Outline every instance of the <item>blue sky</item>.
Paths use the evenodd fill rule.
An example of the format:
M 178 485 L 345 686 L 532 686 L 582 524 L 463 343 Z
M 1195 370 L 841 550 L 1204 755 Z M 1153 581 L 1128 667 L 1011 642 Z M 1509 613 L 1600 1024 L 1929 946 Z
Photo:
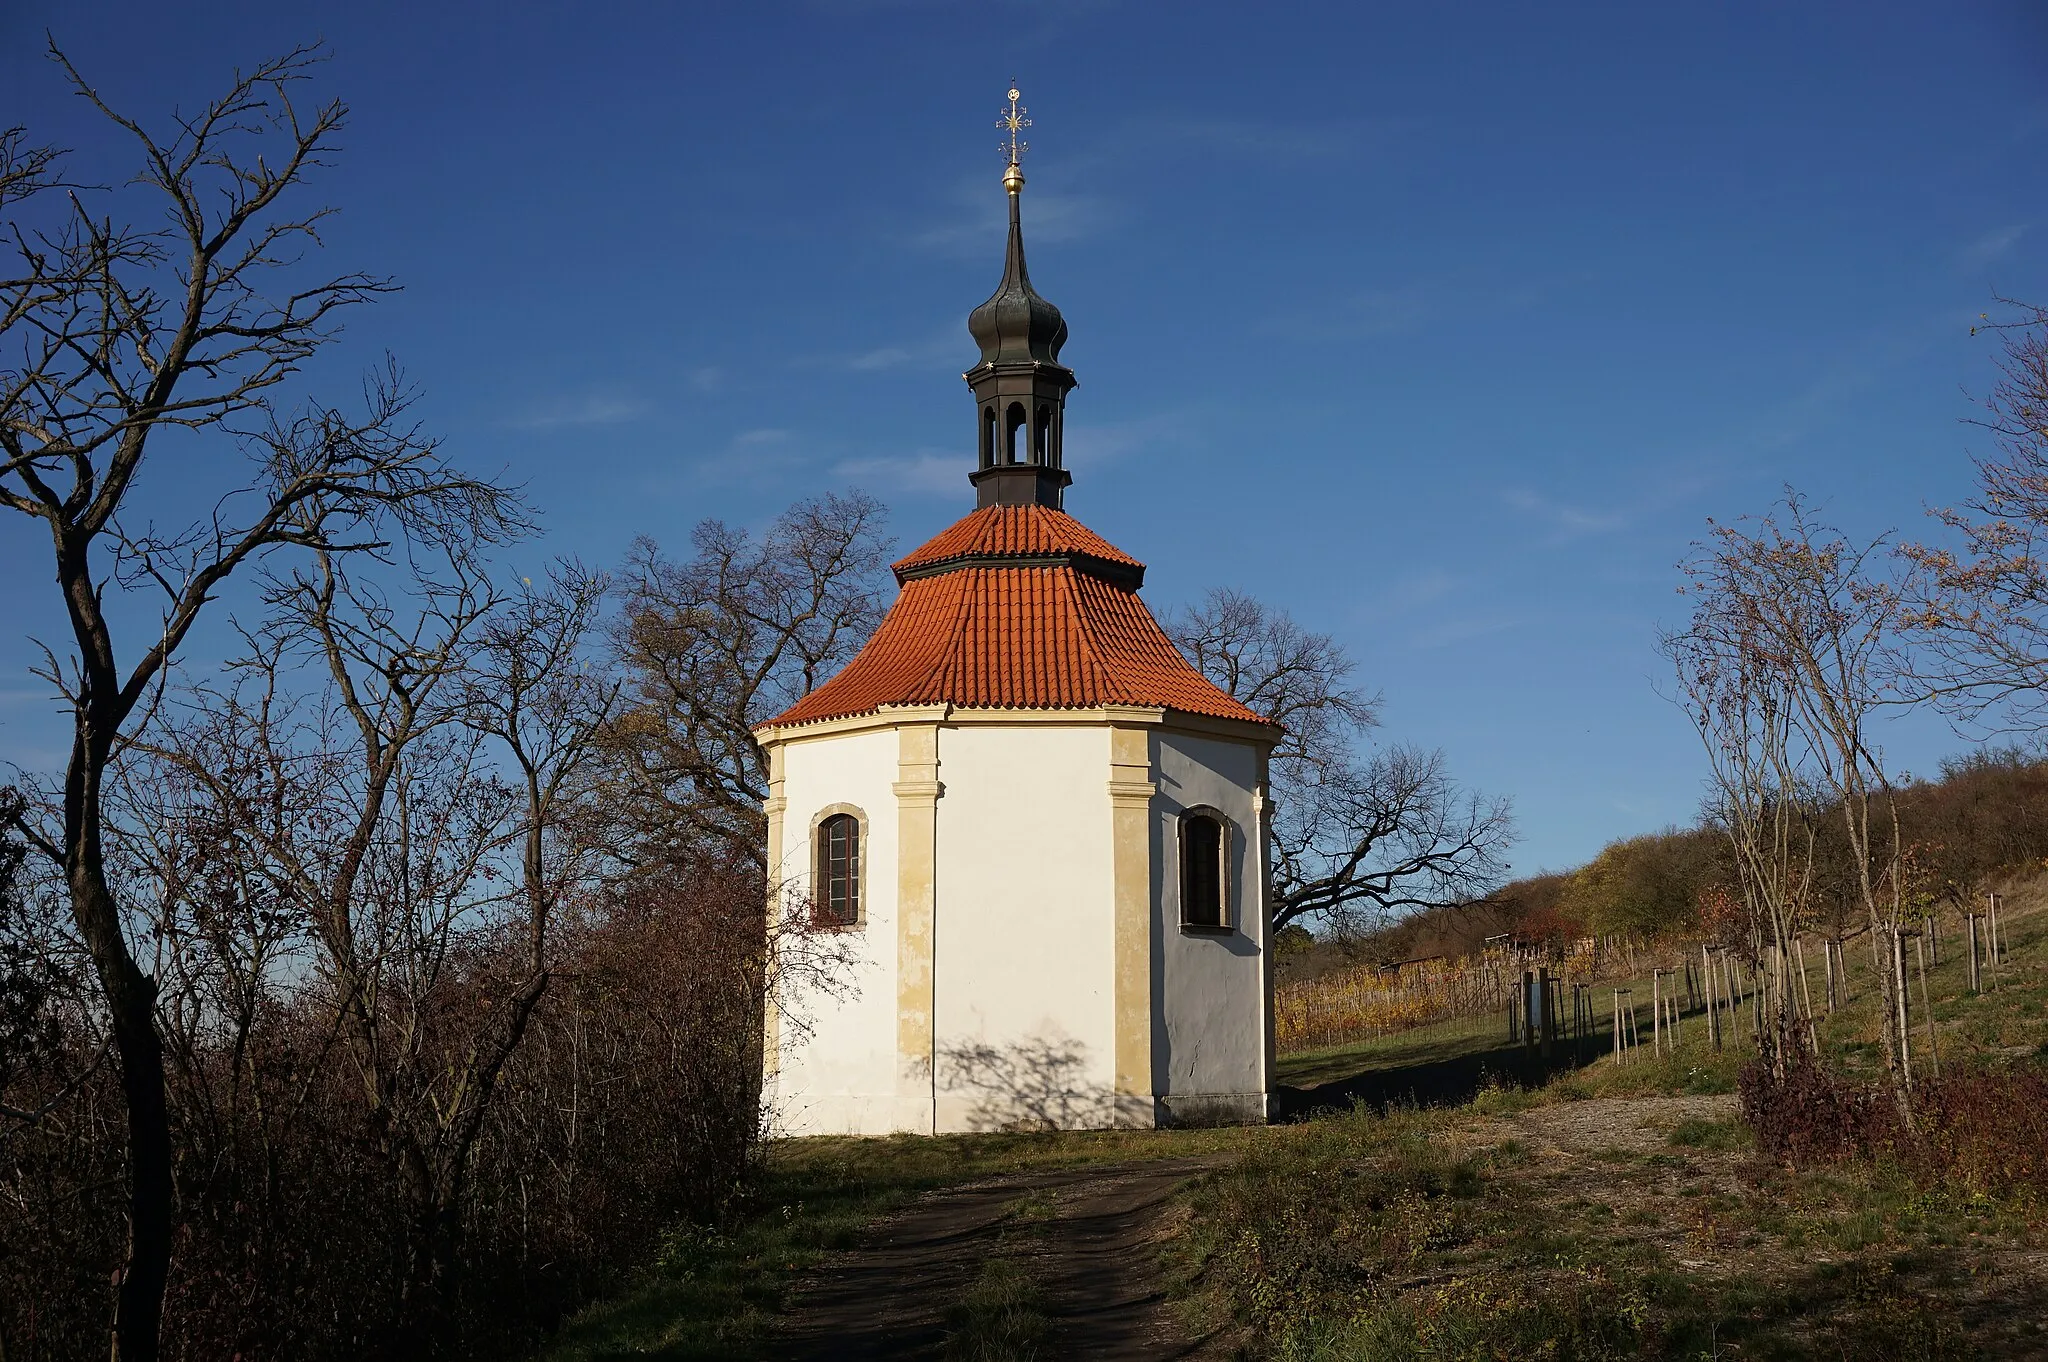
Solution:
M 1923 508 L 1963 497 L 1981 434 L 1961 423 L 1991 379 L 1992 343 L 1968 330 L 1994 293 L 2048 300 L 2048 12 L 2035 4 L 929 4 L 154 6 L 13 1 L 0 7 L 0 120 L 77 149 L 79 167 L 107 180 L 128 164 L 38 54 L 46 28 L 116 103 L 151 117 L 216 91 L 229 67 L 315 36 L 333 47 L 319 86 L 354 106 L 343 157 L 316 190 L 343 210 L 326 235 L 331 267 L 394 274 L 406 291 L 358 314 L 308 384 L 338 394 L 388 349 L 425 389 L 422 414 L 462 460 L 526 482 L 550 533 L 526 552 L 614 562 L 641 533 L 681 549 L 699 517 L 762 523 L 797 494 L 858 485 L 887 500 L 906 550 L 968 509 L 974 408 L 958 376 L 974 357 L 963 319 L 1000 276 L 1002 205 L 994 117 L 1014 76 L 1033 115 L 1025 210 L 1034 281 L 1071 323 L 1070 511 L 1147 562 L 1155 610 L 1228 584 L 1340 636 L 1386 701 L 1384 737 L 1444 746 L 1463 779 L 1515 798 L 1525 834 L 1516 869 L 1575 864 L 1612 837 L 1690 818 L 1702 773 L 1687 728 L 1657 693 L 1656 629 L 1681 615 L 1673 565 L 1706 521 L 1760 509 L 1790 480 L 1852 531 L 1928 534 Z M 44 544 L 22 523 L 0 525 L 0 566 L 11 584 L 0 642 L 0 757 L 34 765 L 59 755 L 48 699 L 26 673 L 25 633 L 55 631 Z M 1961 741 L 1930 721 L 1893 734 L 1894 761 L 1921 770 Z M 202 671 L 226 646 L 209 633 L 187 659 Z

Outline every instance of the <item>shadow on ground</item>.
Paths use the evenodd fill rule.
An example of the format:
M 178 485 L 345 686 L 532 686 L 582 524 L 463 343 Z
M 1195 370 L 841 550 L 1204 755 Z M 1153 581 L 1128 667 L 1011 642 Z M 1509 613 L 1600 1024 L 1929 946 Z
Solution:
M 1555 1075 L 1582 1067 L 1603 1052 L 1590 1040 L 1577 1048 L 1567 1040 L 1553 1045 L 1551 1056 L 1504 1041 L 1492 1048 L 1432 1055 L 1426 1052 L 1389 1066 L 1379 1056 L 1351 1058 L 1350 1064 L 1304 1065 L 1300 1076 L 1314 1081 L 1298 1086 L 1276 1086 L 1274 1120 L 1288 1122 L 1363 1105 L 1383 1111 L 1394 1105 L 1429 1107 L 1464 1104 L 1488 1086 L 1534 1087 Z M 1373 1064 L 1362 1072 L 1333 1072 Z

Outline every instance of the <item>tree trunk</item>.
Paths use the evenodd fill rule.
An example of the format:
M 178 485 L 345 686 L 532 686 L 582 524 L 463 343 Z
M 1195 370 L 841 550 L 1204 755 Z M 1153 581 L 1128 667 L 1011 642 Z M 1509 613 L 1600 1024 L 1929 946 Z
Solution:
M 91 955 L 108 1007 L 120 1068 L 128 1124 L 129 1240 L 118 1289 L 111 1355 L 115 1362 L 157 1362 L 171 1247 L 174 1205 L 171 1146 L 163 1053 L 154 1018 L 155 982 L 143 973 L 126 946 L 118 909 L 106 880 L 100 834 L 100 773 L 104 770 L 111 742 L 89 737 L 92 716 L 82 712 L 67 775 L 64 816 L 66 880 L 73 917 Z

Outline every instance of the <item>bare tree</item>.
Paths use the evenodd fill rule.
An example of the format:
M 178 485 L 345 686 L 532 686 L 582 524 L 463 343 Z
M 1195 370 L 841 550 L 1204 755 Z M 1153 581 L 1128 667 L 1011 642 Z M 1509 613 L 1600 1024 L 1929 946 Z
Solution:
M 0 199 L 14 264 L 0 280 L 0 505 L 35 520 L 48 535 L 72 642 L 48 651 L 47 676 L 73 714 L 73 741 L 56 820 L 22 827 L 32 844 L 61 867 L 72 916 L 91 957 L 116 1044 L 126 1108 L 130 1235 L 114 1318 L 112 1354 L 122 1359 L 156 1358 L 173 1231 L 172 1155 L 154 982 L 132 954 L 104 861 L 104 777 L 121 741 L 210 601 L 238 568 L 282 545 L 348 552 L 401 532 L 424 538 L 491 538 L 518 528 L 518 503 L 499 487 L 457 473 L 406 422 L 407 388 L 394 371 L 372 380 L 361 416 L 318 405 L 290 415 L 275 405 L 278 388 L 334 334 L 337 311 L 390 289 L 389 282 L 357 273 L 309 284 L 298 269 L 328 210 L 286 211 L 308 173 L 324 164 L 346 109 L 336 100 L 308 110 L 293 98 L 319 54 L 300 48 L 237 76 L 225 93 L 158 133 L 114 109 L 52 48 L 79 95 L 131 138 L 142 165 L 131 183 L 101 199 L 60 185 L 58 156 L 12 132 L 0 138 Z M 249 481 L 217 490 L 181 529 L 174 501 L 138 499 L 139 477 L 162 431 L 239 443 L 249 457 Z M 161 617 L 124 659 L 108 593 L 155 597 Z
M 1168 633 L 1199 670 L 1225 691 L 1288 729 L 1270 764 L 1275 803 L 1272 900 L 1274 929 L 1307 917 L 1346 933 L 1404 911 L 1464 902 L 1497 885 L 1514 832 L 1509 802 L 1462 790 L 1450 776 L 1442 753 L 1404 744 L 1360 754 L 1359 747 L 1378 720 L 1379 701 L 1348 684 L 1356 665 L 1330 635 L 1305 630 L 1288 615 L 1239 592 L 1220 590 L 1163 621 Z
M 1692 628 L 1671 649 L 1723 785 L 1723 803 L 1744 856 L 1745 887 L 1784 931 L 1813 858 L 1811 840 L 1799 865 L 1792 807 L 1806 770 L 1841 813 L 1854 889 L 1871 929 L 1883 1002 L 1882 1037 L 1897 1100 L 1904 1111 L 1911 1077 L 1896 948 L 1906 914 L 1897 792 L 1872 729 L 1878 711 L 1895 698 L 1896 641 L 1903 613 L 1899 591 L 1872 570 L 1884 551 L 1883 540 L 1858 545 L 1817 521 L 1802 497 L 1789 489 L 1777 514 L 1736 525 L 1719 525 L 1686 566 L 1696 607 Z
M 696 557 L 684 564 L 665 559 L 650 540 L 637 543 L 622 582 L 623 609 L 615 634 L 616 653 L 631 679 L 625 705 L 608 733 L 623 823 L 631 832 L 625 854 L 638 860 L 686 860 L 706 845 L 744 856 L 765 870 L 766 764 L 751 730 L 823 682 L 868 639 L 883 613 L 878 577 L 889 548 L 881 505 L 860 492 L 806 500 L 793 505 L 759 540 L 715 520 L 700 523 L 693 536 Z
M 1664 634 L 1659 644 L 1676 669 L 1679 700 L 1708 756 L 1712 784 L 1704 821 L 1721 832 L 1731 850 L 1748 929 L 1744 952 L 1761 961 L 1764 941 L 1775 947 L 1779 966 L 1775 1024 L 1760 1040 L 1765 1055 L 1780 1078 L 1786 1069 L 1785 1043 L 1796 1022 L 1796 994 L 1782 972 L 1815 874 L 1814 802 L 1806 797 L 1811 751 L 1791 689 L 1798 678 L 1780 663 L 1783 647 L 1767 635 L 1767 625 L 1750 594 L 1757 585 L 1744 575 L 1749 559 L 1724 536 L 1698 553 L 1688 567 L 1696 607 L 1686 630 Z
M 2000 375 L 1977 423 L 1991 433 L 1997 453 L 1976 461 L 1978 495 L 1962 507 L 1937 510 L 1936 516 L 1962 539 L 1960 552 L 1932 544 L 1907 544 L 1899 552 L 1913 567 L 1906 621 L 1920 647 L 1914 680 L 1920 692 L 1960 718 L 2033 733 L 2048 722 L 2048 309 L 1999 299 L 2017 315 L 1984 326 L 2003 335 Z
M 588 657 L 605 581 L 566 563 L 542 586 L 499 593 L 457 555 L 441 577 L 396 600 L 351 579 L 323 554 L 312 569 L 272 583 L 273 621 L 254 635 L 235 687 L 198 690 L 141 741 L 160 771 L 196 792 L 189 807 L 234 840 L 234 861 L 269 880 L 263 891 L 232 897 L 278 905 L 293 941 L 312 943 L 316 1004 L 349 1056 L 368 1132 L 396 1165 L 413 1204 L 409 1315 L 431 1323 L 455 1247 L 471 1162 L 502 1075 L 553 978 L 556 922 L 571 895 L 597 881 L 601 857 L 575 810 L 588 797 L 597 741 L 620 687 Z M 305 655 L 322 664 L 329 684 L 318 700 L 291 693 L 286 679 Z M 238 939 L 260 940 L 245 924 Z

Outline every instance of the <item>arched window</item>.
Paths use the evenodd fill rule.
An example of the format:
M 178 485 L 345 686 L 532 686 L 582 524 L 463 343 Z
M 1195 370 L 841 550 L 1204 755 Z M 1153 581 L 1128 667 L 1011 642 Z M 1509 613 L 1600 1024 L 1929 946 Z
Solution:
M 1022 450 L 1019 433 L 1027 423 L 1026 411 L 1021 403 L 1011 403 L 1005 415 L 1004 463 L 1013 464 L 1019 463 Z
M 985 468 L 992 467 L 995 462 L 996 430 L 996 415 L 993 407 L 987 407 L 982 410 L 982 421 L 980 445 L 980 467 Z
M 1033 424 L 1033 444 L 1035 460 L 1040 465 L 1050 465 L 1049 452 L 1049 436 L 1050 414 L 1049 408 L 1042 405 L 1037 409 L 1035 422 Z
M 1184 926 L 1202 928 L 1223 928 L 1228 926 L 1227 897 L 1229 839 L 1226 822 L 1212 811 L 1189 811 L 1180 821 L 1180 886 L 1181 920 Z
M 861 858 L 861 822 L 854 814 L 841 812 L 825 817 L 817 826 L 814 836 L 816 858 L 815 909 L 820 925 L 839 927 L 856 925 L 860 920 Z

